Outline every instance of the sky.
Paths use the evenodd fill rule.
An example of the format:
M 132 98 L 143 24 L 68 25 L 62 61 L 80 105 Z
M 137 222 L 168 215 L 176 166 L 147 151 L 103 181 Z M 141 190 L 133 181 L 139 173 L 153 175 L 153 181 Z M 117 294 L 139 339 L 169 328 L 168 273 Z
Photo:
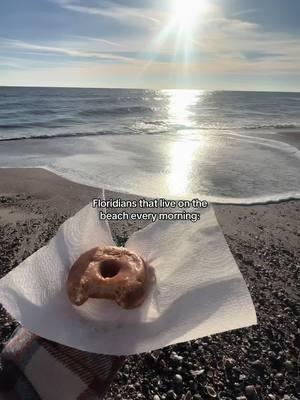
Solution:
M 0 86 L 47 86 L 186 89 L 221 90 L 300 91 L 300 0 L 102 0 L 8 0 L 0 3 Z

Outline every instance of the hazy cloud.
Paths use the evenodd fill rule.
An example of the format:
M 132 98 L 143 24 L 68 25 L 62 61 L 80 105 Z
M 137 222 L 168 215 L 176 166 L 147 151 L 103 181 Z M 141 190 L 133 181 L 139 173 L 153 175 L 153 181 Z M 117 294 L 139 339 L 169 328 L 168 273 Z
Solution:
M 155 24 L 159 22 L 159 19 L 157 18 L 155 10 L 121 6 L 112 2 L 104 1 L 101 6 L 97 6 L 92 4 L 88 1 L 60 0 L 51 0 L 58 4 L 65 9 L 76 12 L 90 14 L 103 17 L 114 19 L 126 24 L 132 24 L 133 21 L 137 23 L 142 24 L 148 23 Z
M 53 46 L 45 45 L 34 44 L 21 41 L 17 40 L 3 39 L 0 41 L 0 45 L 4 46 L 4 47 L 20 49 L 45 54 L 51 54 L 55 53 L 58 54 L 62 54 L 73 57 L 92 58 L 111 61 L 128 62 L 130 63 L 136 61 L 130 57 L 126 57 L 119 55 L 93 51 L 76 50 L 72 49 Z

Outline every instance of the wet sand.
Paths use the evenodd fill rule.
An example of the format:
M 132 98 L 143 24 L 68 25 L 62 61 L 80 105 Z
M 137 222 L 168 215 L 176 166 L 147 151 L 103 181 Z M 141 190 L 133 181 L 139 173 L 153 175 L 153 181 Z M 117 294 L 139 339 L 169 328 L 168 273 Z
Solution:
M 299 284 L 300 266 L 300 201 L 291 201 L 275 204 L 248 206 L 218 205 L 214 207 L 219 222 L 229 246 L 244 277 L 252 296 L 258 316 L 258 326 L 225 333 L 186 343 L 168 347 L 151 353 L 128 357 L 127 361 L 115 380 L 105 399 L 207 399 L 211 398 L 228 399 L 274 399 L 295 400 L 300 389 L 299 364 L 300 330 Z M 61 223 L 100 194 L 101 190 L 70 182 L 42 169 L 0 169 L 0 278 L 53 237 Z M 123 222 L 111 224 L 113 236 L 121 244 L 133 232 L 147 223 Z M 0 331 L 1 345 L 7 339 L 17 324 L 0 308 Z M 138 199 L 136 197 L 106 191 L 106 198 Z

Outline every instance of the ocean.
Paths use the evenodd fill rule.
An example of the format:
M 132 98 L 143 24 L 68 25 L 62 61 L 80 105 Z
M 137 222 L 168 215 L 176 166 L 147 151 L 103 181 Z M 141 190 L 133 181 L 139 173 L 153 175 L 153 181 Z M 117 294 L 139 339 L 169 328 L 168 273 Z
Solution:
M 43 88 L 0 87 L 0 167 L 43 167 L 71 180 L 81 183 L 149 197 L 182 198 L 198 198 L 221 203 L 255 204 L 300 197 L 300 93 L 206 91 L 196 90 L 158 90 Z

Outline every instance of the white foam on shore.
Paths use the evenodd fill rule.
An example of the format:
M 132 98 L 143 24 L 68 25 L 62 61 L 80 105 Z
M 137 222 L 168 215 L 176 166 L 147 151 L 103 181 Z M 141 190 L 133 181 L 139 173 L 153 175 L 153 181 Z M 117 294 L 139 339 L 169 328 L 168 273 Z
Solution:
M 227 133 L 217 134 L 195 130 L 193 133 L 189 130 L 188 134 L 184 131 L 172 136 L 154 135 L 119 136 L 109 135 L 98 137 L 19 141 L 17 145 L 13 143 L 3 143 L 0 150 L 0 167 L 37 167 L 44 168 L 74 182 L 101 188 L 148 197 L 183 198 L 201 198 L 215 203 L 230 204 L 262 204 L 292 199 L 300 199 L 300 151 L 295 147 L 277 140 Z
M 206 200 L 210 203 L 218 204 L 251 206 L 252 205 L 261 205 L 284 202 L 285 201 L 300 200 L 300 192 L 286 192 L 288 193 L 270 195 L 250 197 L 249 198 L 243 197 L 238 198 L 234 197 L 227 197 L 206 195 L 204 196 L 200 193 L 189 193 L 182 195 L 174 195 L 167 194 L 159 195 L 155 195 L 149 191 L 142 193 L 138 191 L 127 190 L 124 188 L 116 188 L 115 186 L 106 184 L 99 185 L 95 185 L 92 180 L 90 181 L 85 181 L 68 173 L 58 173 L 56 170 L 49 167 L 39 166 L 35 168 L 42 168 L 75 183 L 87 185 L 87 186 L 98 187 L 101 189 L 117 192 L 123 194 L 142 196 L 148 198 L 165 198 L 169 200 L 179 200 L 184 199 L 191 200 L 197 198 L 202 200 Z

